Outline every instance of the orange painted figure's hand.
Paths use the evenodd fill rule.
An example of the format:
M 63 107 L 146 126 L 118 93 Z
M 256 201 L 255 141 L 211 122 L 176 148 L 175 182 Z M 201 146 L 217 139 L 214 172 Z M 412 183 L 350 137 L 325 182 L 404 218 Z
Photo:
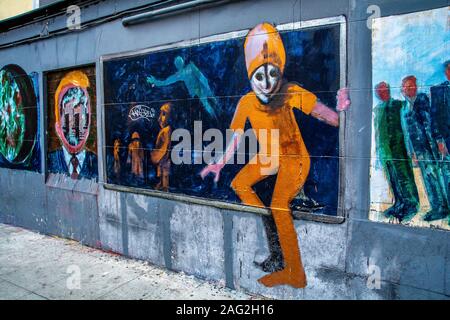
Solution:
M 217 183 L 220 177 L 220 173 L 222 169 L 229 160 L 234 156 L 236 149 L 237 149 L 241 139 L 241 133 L 235 132 L 233 136 L 232 141 L 229 145 L 223 157 L 215 163 L 212 163 L 205 167 L 200 173 L 201 178 L 204 179 L 208 174 L 213 173 L 214 175 L 214 182 Z
M 337 93 L 337 97 L 336 95 L 337 100 L 337 104 L 336 108 L 339 112 L 348 110 L 351 104 L 351 101 L 349 95 L 349 89 L 347 88 L 341 88 Z
M 222 169 L 224 166 L 224 164 L 210 164 L 204 168 L 200 173 L 201 178 L 204 179 L 208 174 L 213 173 L 214 177 L 214 182 L 217 183 L 220 177 L 220 173 Z

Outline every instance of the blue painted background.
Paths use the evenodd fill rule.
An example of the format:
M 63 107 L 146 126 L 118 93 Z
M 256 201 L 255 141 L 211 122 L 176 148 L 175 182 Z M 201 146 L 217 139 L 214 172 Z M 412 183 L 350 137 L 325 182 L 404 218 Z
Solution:
M 106 140 L 106 166 L 108 183 L 152 189 L 159 180 L 156 176 L 155 168 L 150 161 L 149 154 L 153 147 L 160 128 L 157 122 L 160 107 L 164 102 L 171 101 L 173 105 L 171 121 L 172 129 L 185 128 L 192 131 L 194 120 L 203 120 L 203 131 L 209 128 L 227 129 L 230 123 L 240 97 L 251 90 L 245 66 L 243 45 L 244 37 L 228 40 L 128 57 L 118 58 L 104 62 L 104 89 Z M 286 51 L 287 59 L 284 76 L 289 81 L 295 81 L 305 88 L 315 93 L 321 101 L 333 108 L 336 103 L 335 96 L 339 86 L 339 26 L 328 26 L 310 29 L 285 32 L 281 34 Z M 304 188 L 307 195 L 321 204 L 324 208 L 316 212 L 329 215 L 336 215 L 339 175 L 338 156 L 339 144 L 338 129 L 305 115 L 301 111 L 295 110 L 300 129 L 312 160 L 311 170 Z M 170 192 L 185 194 L 233 202 L 240 202 L 230 186 L 231 181 L 243 165 L 228 165 L 223 169 L 219 183 L 215 186 L 210 177 L 202 181 L 198 174 L 205 165 L 171 165 Z M 176 72 L 174 58 L 180 56 L 185 60 L 185 64 L 194 63 L 208 79 L 210 87 L 215 94 L 221 111 L 218 122 L 211 121 L 202 110 L 198 100 L 190 98 L 184 84 L 180 82 L 166 87 L 153 87 L 146 82 L 146 77 L 152 75 L 158 79 L 164 79 Z M 132 178 L 130 166 L 126 165 L 128 144 L 134 131 L 139 132 L 143 145 L 146 149 L 144 167 L 145 177 L 142 181 Z M 132 121 L 127 117 L 130 108 L 139 103 L 155 109 L 155 118 Z M 266 204 L 269 204 L 276 176 L 271 176 L 254 187 Z M 115 138 L 122 141 L 121 158 L 122 173 L 116 178 L 113 171 L 113 147 Z

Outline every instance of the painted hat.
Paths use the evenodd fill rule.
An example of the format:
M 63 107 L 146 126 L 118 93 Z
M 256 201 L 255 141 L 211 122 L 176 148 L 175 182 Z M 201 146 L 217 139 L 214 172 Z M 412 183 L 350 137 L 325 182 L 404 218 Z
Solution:
M 170 114 L 171 110 L 171 104 L 169 103 L 165 103 L 167 104 L 163 104 L 160 108 L 161 111 L 165 111 L 168 114 Z
M 280 69 L 281 73 L 283 73 L 286 60 L 286 55 L 283 43 L 278 31 L 272 24 L 265 22 L 256 26 L 248 33 L 244 44 L 245 58 L 246 65 L 249 79 L 250 79 L 256 69 L 263 65 L 268 63 L 272 64 Z

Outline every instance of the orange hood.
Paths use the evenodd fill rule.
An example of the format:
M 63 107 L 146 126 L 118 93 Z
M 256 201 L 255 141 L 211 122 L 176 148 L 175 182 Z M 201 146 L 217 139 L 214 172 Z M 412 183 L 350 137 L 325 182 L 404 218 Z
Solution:
M 163 104 L 160 108 L 161 111 L 165 111 L 168 114 L 172 113 L 171 112 L 171 104 L 169 103 L 165 103 L 167 104 Z
M 280 69 L 281 73 L 283 73 L 286 60 L 286 55 L 283 43 L 277 29 L 269 23 L 265 22 L 254 27 L 248 34 L 244 43 L 245 59 L 249 80 L 250 79 L 255 70 L 264 64 L 268 63 L 272 64 Z

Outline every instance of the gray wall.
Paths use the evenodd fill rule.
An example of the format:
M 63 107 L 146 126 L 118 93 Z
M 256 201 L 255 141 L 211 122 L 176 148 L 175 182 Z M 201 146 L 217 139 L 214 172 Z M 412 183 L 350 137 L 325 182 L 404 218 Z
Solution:
M 109 250 L 203 278 L 218 281 L 230 287 L 279 298 L 295 299 L 340 298 L 361 299 L 450 298 L 450 232 L 371 222 L 368 218 L 369 198 L 369 167 L 371 132 L 371 31 L 366 27 L 367 7 L 374 4 L 380 6 L 382 16 L 425 10 L 449 5 L 447 0 L 357 0 L 284 0 L 234 2 L 211 8 L 199 10 L 129 27 L 123 27 L 119 19 L 82 30 L 0 50 L 0 66 L 12 63 L 18 64 L 28 72 L 36 71 L 40 73 L 41 115 L 46 115 L 43 72 L 90 63 L 97 63 L 98 133 L 104 129 L 101 122 L 102 102 L 99 65 L 101 55 L 131 51 L 169 43 L 253 27 L 264 20 L 276 24 L 341 15 L 348 18 L 348 82 L 351 89 L 352 107 L 347 113 L 345 152 L 345 212 L 347 219 L 342 225 L 307 221 L 295 221 L 309 286 L 301 290 L 288 287 L 265 288 L 256 281 L 264 274 L 253 265 L 253 261 L 268 254 L 264 230 L 260 216 L 253 214 L 104 189 L 101 157 L 103 145 L 99 136 L 99 183 L 76 182 L 29 172 L 0 169 L 0 221 L 80 241 L 85 244 Z M 0 39 L 0 44 L 39 34 L 47 21 L 49 31 L 64 28 L 66 16 L 59 16 L 4 33 Z M 117 1 L 107 1 L 82 9 L 82 22 L 136 5 L 142 5 L 146 1 Z M 381 268 L 382 285 L 380 289 L 371 290 L 366 286 L 369 261 Z M 45 160 L 45 117 L 41 117 L 42 156 Z

